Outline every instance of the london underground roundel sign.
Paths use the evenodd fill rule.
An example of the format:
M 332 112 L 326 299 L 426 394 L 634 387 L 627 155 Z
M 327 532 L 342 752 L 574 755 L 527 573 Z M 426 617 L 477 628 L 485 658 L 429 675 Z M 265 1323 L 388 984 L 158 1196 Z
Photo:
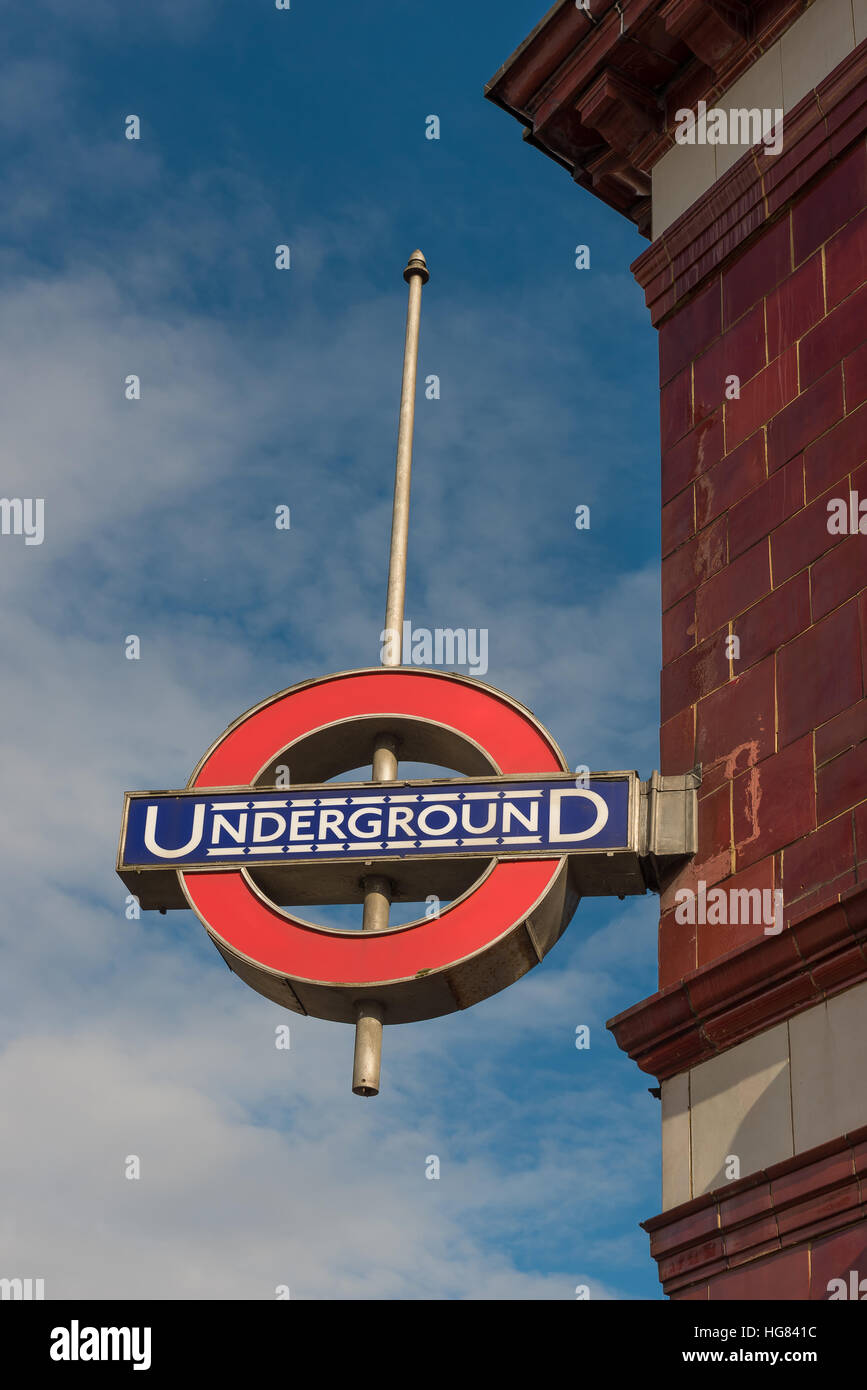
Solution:
M 296 1011 L 351 1023 L 358 998 L 376 995 L 390 1023 L 430 1018 L 467 1006 L 506 987 L 538 962 L 560 936 L 578 903 L 568 861 L 572 853 L 628 855 L 638 789 L 634 774 L 605 774 L 578 786 L 555 742 L 523 705 L 473 679 L 429 670 L 380 667 L 316 679 L 280 692 L 240 717 L 211 747 L 182 792 L 127 794 L 117 870 L 145 907 L 191 906 L 234 971 L 260 992 Z M 413 922 L 370 933 L 319 926 L 285 905 L 362 901 L 365 872 L 387 875 L 395 899 L 425 903 L 425 914 Z M 395 737 L 400 759 L 457 768 L 459 778 L 383 783 L 328 782 L 329 778 L 369 762 L 374 738 L 385 729 Z
M 566 928 L 581 894 L 644 893 L 665 851 L 689 852 L 684 833 L 658 844 L 664 778 L 641 784 L 634 772 L 572 774 L 554 740 L 524 706 L 477 680 L 429 669 L 378 667 L 314 679 L 276 694 L 238 718 L 205 754 L 184 790 L 126 794 L 117 869 L 143 908 L 192 908 L 231 968 L 254 989 L 296 1012 L 352 1023 L 360 1000 L 376 998 L 390 1024 L 436 1017 L 478 1002 L 514 982 L 541 960 Z M 423 903 L 424 914 L 408 923 L 373 931 L 341 930 L 309 921 L 306 910 L 318 904 L 362 901 L 373 874 L 388 882 L 391 900 Z M 461 775 L 446 778 L 355 782 L 328 780 L 370 762 L 374 739 L 388 733 L 401 761 L 451 768 Z M 685 806 L 682 778 L 671 790 Z
M 535 963 L 518 933 L 526 934 L 527 921 L 537 912 L 558 937 L 574 907 L 566 891 L 565 860 L 547 859 L 493 863 L 478 884 L 435 915 L 380 932 L 339 931 L 317 927 L 277 907 L 255 884 L 247 867 L 227 873 L 181 873 L 186 897 L 218 946 L 234 958 L 233 968 L 263 993 L 272 994 L 275 979 L 290 987 L 307 1014 L 352 1022 L 356 997 L 375 993 L 393 1022 L 435 1017 L 501 989 Z M 564 765 L 556 746 L 528 714 L 514 704 L 470 682 L 437 674 L 383 668 L 347 674 L 293 688 L 243 717 L 214 746 L 194 775 L 193 786 L 256 784 L 278 756 L 289 766 L 328 727 L 348 740 L 341 760 L 350 767 L 368 758 L 372 741 L 358 723 L 396 731 L 415 741 L 421 755 L 435 744 L 455 744 L 447 765 L 485 761 L 495 772 L 563 771 Z M 345 816 L 346 830 L 332 816 L 333 853 L 347 855 L 343 847 L 362 842 L 361 856 L 368 854 L 373 813 L 359 809 Z M 303 805 L 296 808 L 296 827 L 310 835 L 316 813 Z M 304 792 L 294 797 L 291 785 L 282 801 L 317 801 Z M 338 784 L 341 798 L 349 802 L 353 792 Z M 439 828 L 433 814 L 424 822 L 431 832 Z M 352 861 L 360 878 L 365 859 Z M 392 813 L 405 804 L 383 802 Z M 382 798 L 401 794 L 383 790 Z

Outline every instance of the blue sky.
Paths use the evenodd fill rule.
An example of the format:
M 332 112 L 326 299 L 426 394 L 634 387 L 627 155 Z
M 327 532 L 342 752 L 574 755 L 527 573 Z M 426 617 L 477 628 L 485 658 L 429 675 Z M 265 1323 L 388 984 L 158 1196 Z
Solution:
M 603 1021 L 655 989 L 655 899 L 585 901 L 546 963 L 507 992 L 462 1015 L 386 1032 L 382 1095 L 369 1103 L 350 1095 L 351 1030 L 284 1014 L 231 976 L 190 913 L 124 919 L 124 889 L 112 872 L 123 791 L 184 784 L 201 754 L 236 714 L 292 682 L 379 659 L 408 255 L 420 245 L 432 270 L 423 305 L 420 376 L 439 375 L 441 399 L 418 399 L 407 614 L 416 625 L 489 628 L 489 681 L 530 705 L 575 764 L 649 772 L 658 762 L 658 407 L 655 336 L 628 266 L 645 245 L 634 228 L 521 141 L 519 126 L 481 97 L 484 84 L 543 13 L 530 3 L 321 5 L 155 0 L 146 9 L 90 0 L 83 15 L 57 0 L 27 8 L 2 5 L 10 56 L 0 77 L 0 128 L 6 184 L 0 216 L 2 495 L 45 498 L 45 543 L 2 537 L 4 970 L 0 987 L 0 1099 L 11 1139 L 0 1154 L 3 1191 L 18 1194 L 0 1216 L 3 1275 L 46 1278 L 46 1296 L 270 1298 L 281 1283 L 297 1298 L 571 1298 L 581 1282 L 605 1299 L 660 1296 L 641 1221 L 659 1210 L 659 1109 L 645 1076 L 615 1047 Z M 124 400 L 126 374 L 141 375 L 142 400 Z M 274 506 L 291 506 L 291 531 L 274 530 Z M 291 245 L 292 270 L 274 269 L 276 244 Z M 124 1180 L 127 1154 L 142 1157 L 141 1181 Z M 590 532 L 574 530 L 577 504 L 591 505 Z M 274 1029 L 289 1021 L 292 1049 L 276 1051 Z M 141 141 L 123 138 L 127 114 L 141 116 Z M 140 635 L 141 661 L 124 660 L 124 638 Z M 576 244 L 590 245 L 591 270 L 574 269 Z M 440 1156 L 441 1180 L 425 1180 L 425 1157 Z M 591 1025 L 590 1051 L 573 1047 L 580 1023 Z M 427 115 L 440 116 L 441 140 L 425 140 Z

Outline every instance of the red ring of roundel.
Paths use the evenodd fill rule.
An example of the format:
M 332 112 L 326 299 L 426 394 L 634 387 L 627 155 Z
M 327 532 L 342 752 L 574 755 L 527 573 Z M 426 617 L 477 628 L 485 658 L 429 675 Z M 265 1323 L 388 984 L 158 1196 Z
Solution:
M 301 921 L 259 897 L 241 872 L 178 872 L 192 906 L 207 928 L 232 950 L 277 973 L 294 979 L 345 985 L 395 981 L 447 967 L 479 951 L 525 919 L 555 880 L 560 859 L 498 863 L 479 887 L 435 918 L 425 919 L 408 928 L 382 933 L 333 933 Z M 284 748 L 321 726 L 349 718 L 396 715 L 445 724 L 479 744 L 504 774 L 542 774 L 565 770 L 555 744 L 527 714 L 488 688 L 444 673 L 383 668 L 331 677 L 290 689 L 241 719 L 213 748 L 193 781 L 192 786 L 250 786 L 260 770 Z

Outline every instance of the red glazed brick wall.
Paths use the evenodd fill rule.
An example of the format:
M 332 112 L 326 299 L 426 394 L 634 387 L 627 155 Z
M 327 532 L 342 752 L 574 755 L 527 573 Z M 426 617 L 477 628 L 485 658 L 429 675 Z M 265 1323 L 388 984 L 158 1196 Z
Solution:
M 678 774 L 701 762 L 698 855 L 662 896 L 660 934 L 660 989 L 727 952 L 762 938 L 763 926 L 682 925 L 674 920 L 674 891 L 704 880 L 708 886 L 783 889 L 787 922 L 799 921 L 867 877 L 867 534 L 837 535 L 828 532 L 828 499 L 867 494 L 867 149 L 863 139 L 660 326 L 662 481 L 662 581 L 661 770 Z M 739 399 L 726 399 L 726 377 L 739 377 Z M 727 655 L 727 638 L 739 639 L 739 655 Z

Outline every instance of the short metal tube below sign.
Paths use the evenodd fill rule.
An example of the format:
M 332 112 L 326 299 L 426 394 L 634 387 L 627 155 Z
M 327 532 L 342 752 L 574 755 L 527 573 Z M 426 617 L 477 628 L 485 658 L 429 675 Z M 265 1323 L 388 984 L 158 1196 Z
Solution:
M 352 1089 L 354 1094 L 362 1096 L 375 1096 L 379 1093 L 382 1043 L 382 1029 L 383 1009 L 377 1002 L 365 1000 L 356 1004 L 356 1026 Z

